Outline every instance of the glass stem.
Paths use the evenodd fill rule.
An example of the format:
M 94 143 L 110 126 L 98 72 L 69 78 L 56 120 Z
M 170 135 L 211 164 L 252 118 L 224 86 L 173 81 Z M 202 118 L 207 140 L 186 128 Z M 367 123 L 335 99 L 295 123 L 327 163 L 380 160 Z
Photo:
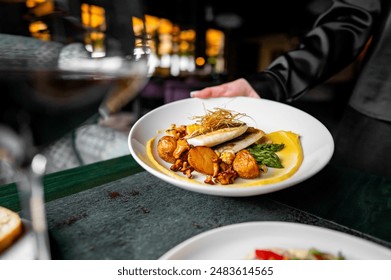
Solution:
M 37 247 L 37 259 L 50 259 L 50 249 L 48 232 L 47 225 L 45 206 L 44 191 L 42 180 L 42 176 L 44 175 L 46 168 L 46 159 L 42 154 L 37 154 L 33 159 L 31 166 L 30 180 L 32 193 L 30 202 L 31 208 L 31 214 L 33 231 L 35 232 L 35 235 Z
M 35 255 L 34 258 L 40 260 L 47 260 L 51 259 L 49 238 L 48 233 L 46 216 L 44 195 L 44 191 L 42 181 L 42 175 L 44 174 L 46 167 L 46 158 L 38 153 L 33 159 L 31 165 L 31 170 L 26 171 L 26 176 L 18 183 L 21 206 L 23 217 L 31 221 L 31 224 L 34 236 Z

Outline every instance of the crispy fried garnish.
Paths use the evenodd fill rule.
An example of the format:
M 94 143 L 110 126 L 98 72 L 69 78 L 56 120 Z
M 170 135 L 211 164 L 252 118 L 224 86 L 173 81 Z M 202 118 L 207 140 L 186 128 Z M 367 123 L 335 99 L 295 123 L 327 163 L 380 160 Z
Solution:
M 219 108 L 214 108 L 214 111 L 210 110 L 207 110 L 206 114 L 202 116 L 197 116 L 193 117 L 198 125 L 200 125 L 200 128 L 194 131 L 191 135 L 192 137 L 213 131 L 224 128 L 235 127 L 245 125 L 245 122 L 238 120 L 242 117 L 247 116 L 242 113 L 233 112 L 235 111 Z

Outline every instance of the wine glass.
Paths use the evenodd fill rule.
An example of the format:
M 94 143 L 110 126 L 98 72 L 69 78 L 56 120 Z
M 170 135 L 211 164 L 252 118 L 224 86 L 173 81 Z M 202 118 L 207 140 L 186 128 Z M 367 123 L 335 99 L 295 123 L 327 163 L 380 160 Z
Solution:
M 149 51 L 143 12 L 143 3 L 139 0 L 0 0 L 0 150 L 6 151 L 8 161 L 21 174 L 17 182 L 22 218 L 30 221 L 35 237 L 35 259 L 51 259 L 45 214 L 43 189 L 41 177 L 45 172 L 46 158 L 40 154 L 43 149 L 99 112 L 105 118 L 118 111 L 137 95 L 148 79 L 150 72 L 148 67 Z

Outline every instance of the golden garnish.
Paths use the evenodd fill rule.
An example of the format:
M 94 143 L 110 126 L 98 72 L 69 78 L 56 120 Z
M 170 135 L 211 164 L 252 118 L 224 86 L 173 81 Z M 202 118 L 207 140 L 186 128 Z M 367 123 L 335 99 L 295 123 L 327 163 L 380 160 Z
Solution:
M 206 114 L 202 116 L 195 116 L 191 119 L 195 119 L 200 128 L 194 131 L 191 136 L 195 136 L 206 133 L 214 131 L 219 129 L 233 127 L 238 127 L 246 124 L 238 119 L 247 116 L 243 113 L 233 112 L 235 111 L 219 108 L 214 108 L 214 110 L 207 110 Z

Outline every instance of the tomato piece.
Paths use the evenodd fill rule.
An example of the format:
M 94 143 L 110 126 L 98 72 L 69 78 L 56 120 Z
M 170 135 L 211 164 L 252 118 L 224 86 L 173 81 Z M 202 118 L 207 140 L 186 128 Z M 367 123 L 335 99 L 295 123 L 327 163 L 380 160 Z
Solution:
M 284 258 L 284 256 L 276 253 L 272 251 L 268 250 L 255 250 L 255 253 L 256 259 L 263 260 L 283 260 Z

